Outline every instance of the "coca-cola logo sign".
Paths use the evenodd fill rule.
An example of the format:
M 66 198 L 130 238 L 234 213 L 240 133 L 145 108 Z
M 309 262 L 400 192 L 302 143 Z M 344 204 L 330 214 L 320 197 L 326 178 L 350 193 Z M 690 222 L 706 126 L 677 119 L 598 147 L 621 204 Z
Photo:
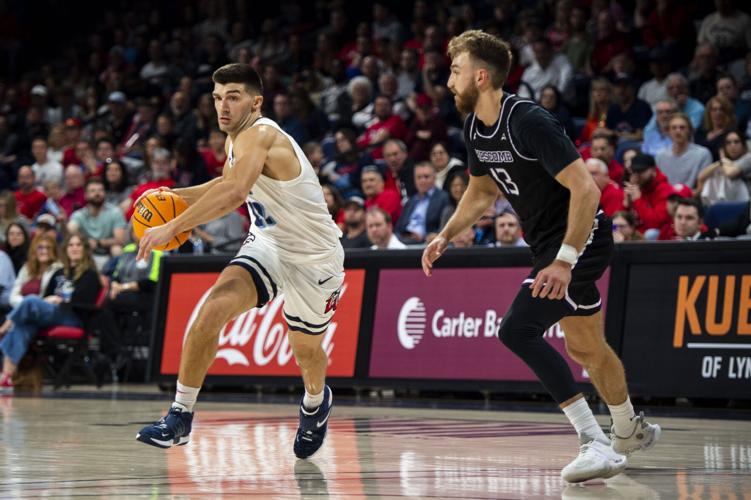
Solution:
M 288 339 L 286 325 L 279 321 L 279 315 L 284 303 L 282 294 L 261 308 L 254 308 L 243 313 L 229 322 L 220 330 L 219 339 L 219 348 L 215 359 L 224 359 L 230 365 L 238 364 L 249 367 L 253 363 L 259 366 L 264 366 L 275 360 L 281 367 L 292 361 L 293 355 Z M 335 319 L 329 325 L 327 329 L 322 335 L 322 346 L 327 355 L 330 356 L 334 346 L 332 342 L 338 324 Z M 201 307 L 210 293 L 210 288 L 202 296 L 194 308 L 184 332 L 183 346 L 187 339 L 192 325 L 196 318 Z M 252 343 L 252 360 L 248 359 L 243 349 Z M 340 297 L 344 297 L 348 288 L 346 284 L 341 288 Z
M 282 315 L 284 301 L 283 294 L 261 308 L 250 309 L 225 325 L 219 333 L 219 347 L 215 361 L 209 371 L 209 375 L 265 375 L 292 376 L 300 375 L 287 336 L 287 326 Z M 177 273 L 171 275 L 161 366 L 161 374 L 176 374 L 179 367 L 179 354 L 200 309 L 219 273 Z M 364 269 L 347 270 L 336 314 L 325 332 L 321 335 L 322 345 L 329 358 L 328 376 L 353 377 L 363 291 Z

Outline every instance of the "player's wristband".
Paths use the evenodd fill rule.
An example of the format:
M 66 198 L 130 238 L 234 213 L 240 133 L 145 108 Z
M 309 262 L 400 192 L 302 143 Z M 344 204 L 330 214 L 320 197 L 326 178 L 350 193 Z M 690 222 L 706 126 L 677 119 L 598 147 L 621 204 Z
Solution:
M 567 263 L 574 267 L 578 259 L 578 252 L 575 247 L 567 244 L 562 244 L 556 256 L 556 260 L 559 260 Z

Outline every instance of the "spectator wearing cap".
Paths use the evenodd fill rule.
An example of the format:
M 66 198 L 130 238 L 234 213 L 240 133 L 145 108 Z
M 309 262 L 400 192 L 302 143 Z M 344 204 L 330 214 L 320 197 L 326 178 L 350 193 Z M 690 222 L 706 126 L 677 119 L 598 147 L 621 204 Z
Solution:
M 40 214 L 35 221 L 32 234 L 36 237 L 43 234 L 48 235 L 56 241 L 58 241 L 60 234 L 67 235 L 66 227 L 59 225 L 55 217 L 49 213 Z M 63 231 L 59 231 L 62 227 Z
M 104 130 L 113 140 L 117 148 L 123 143 L 131 123 L 132 115 L 128 107 L 126 95 L 120 91 L 114 91 L 109 94 L 107 101 L 107 107 L 109 112 L 99 121 L 98 128 Z
M 669 196 L 674 193 L 674 189 L 669 182 L 667 178 L 656 166 L 654 156 L 643 154 L 637 154 L 631 161 L 631 165 L 627 181 L 624 188 L 625 195 L 624 200 L 624 206 L 633 213 L 638 222 L 637 229 L 649 239 L 656 239 L 656 234 L 647 234 L 646 231 L 651 230 L 658 233 L 665 226 L 670 224 L 670 216 L 667 209 L 667 201 Z
M 447 193 L 435 186 L 435 169 L 430 162 L 425 161 L 417 164 L 414 169 L 415 184 L 417 192 L 408 199 L 395 226 L 395 232 L 402 241 L 413 244 L 423 243 L 432 239 L 440 229 L 441 214 L 449 203 L 449 197 Z
M 344 228 L 343 235 L 340 241 L 344 248 L 369 248 L 372 244 L 367 235 L 365 224 L 365 209 L 364 200 L 358 196 L 352 196 L 343 204 L 344 216 Z
M 601 160 L 597 158 L 589 158 L 584 162 L 593 179 L 601 192 L 600 205 L 607 216 L 612 217 L 615 212 L 623 210 L 624 196 L 623 190 L 609 177 L 607 165 Z
M 401 199 L 400 195 L 394 189 L 385 189 L 385 180 L 384 175 L 378 167 L 374 165 L 370 165 L 363 168 L 361 174 L 361 183 L 362 191 L 365 197 L 365 208 L 368 209 L 375 206 L 381 208 L 391 216 L 391 220 L 398 220 L 402 210 Z
M 15 194 L 18 212 L 23 215 L 29 220 L 33 220 L 46 201 L 46 197 L 36 186 L 36 180 L 34 172 L 31 166 L 24 166 L 19 169 L 17 181 L 18 185 L 18 189 Z
M 60 197 L 59 204 L 63 209 L 67 217 L 70 217 L 74 211 L 82 208 L 85 204 L 85 196 L 84 189 L 85 177 L 82 169 L 76 165 L 70 165 L 66 167 L 64 174 L 64 185 L 65 193 Z
M 47 139 L 43 137 L 38 137 L 32 140 L 31 150 L 36 162 L 31 167 L 35 175 L 37 185 L 42 185 L 48 181 L 53 181 L 62 184 L 63 168 L 60 163 L 49 158 L 48 151 L 48 146 Z
M 621 77 L 616 80 L 614 88 L 615 103 L 610 106 L 607 114 L 606 127 L 616 133 L 620 141 L 641 141 L 643 137 L 643 132 L 652 115 L 651 107 L 643 100 L 636 98 L 635 94 L 634 83 L 630 77 Z
M 41 84 L 37 84 L 32 87 L 30 91 L 30 107 L 37 108 L 41 113 L 42 120 L 47 123 L 51 123 L 49 119 L 50 115 L 48 107 L 48 97 L 49 93 L 47 87 Z
M 394 235 L 391 215 L 386 211 L 379 207 L 375 206 L 368 209 L 366 216 L 366 227 L 368 239 L 373 243 L 371 249 L 403 249 L 407 246 Z
M 393 114 L 392 109 L 392 101 L 386 96 L 380 95 L 375 98 L 374 107 L 375 121 L 367 127 L 365 131 L 358 139 L 358 147 L 369 152 L 374 159 L 378 160 L 383 158 L 383 145 L 389 139 L 404 139 L 407 133 L 407 129 L 405 124 L 399 116 Z
M 522 236 L 522 232 L 520 222 L 518 217 L 513 211 L 504 211 L 495 218 L 494 223 L 495 240 L 494 247 L 524 247 L 528 246 Z
M 693 143 L 693 128 L 689 117 L 682 113 L 677 113 L 670 120 L 669 126 L 670 134 L 673 143 L 671 148 L 660 151 L 656 157 L 657 163 L 671 184 L 685 184 L 695 189 L 698 174 L 701 170 L 712 163 L 712 156 L 710 151 L 706 148 Z
M 101 178 L 93 177 L 86 182 L 85 193 L 86 206 L 73 213 L 68 224 L 68 233 L 84 235 L 88 239 L 95 256 L 118 255 L 121 251 L 127 236 L 127 225 L 122 212 L 118 207 L 105 201 L 105 187 Z
M 641 146 L 641 151 L 647 154 L 654 156 L 661 151 L 672 147 L 672 140 L 670 136 L 669 129 L 670 120 L 677 111 L 677 105 L 673 99 L 667 97 L 658 101 L 654 106 L 654 110 L 657 123 L 657 127 L 644 133 L 644 140 Z
M 429 152 L 433 143 L 447 140 L 447 130 L 445 122 L 434 112 L 432 99 L 426 94 L 420 93 L 415 98 L 415 117 L 406 135 L 405 142 L 409 149 L 409 157 L 415 161 L 423 161 L 429 159 Z
M 670 64 L 668 51 L 662 47 L 656 47 L 649 52 L 649 69 L 653 78 L 643 83 L 639 88 L 637 95 L 638 98 L 646 102 L 654 108 L 658 102 L 667 98 L 667 76 L 670 70 Z
M 679 112 L 686 114 L 689 118 L 694 131 L 701 126 L 704 114 L 704 105 L 699 101 L 690 96 L 688 81 L 681 73 L 670 73 L 666 80 L 667 96 L 675 101 Z M 656 116 L 652 115 L 649 122 L 644 129 L 645 134 L 657 128 Z
M 573 97 L 573 68 L 564 54 L 554 53 L 550 41 L 544 37 L 540 37 L 532 43 L 532 49 L 534 53 L 534 62 L 523 71 L 522 80 L 526 85 L 519 88 L 519 96 L 539 101 L 542 90 L 546 85 L 554 85 L 565 99 L 570 101 Z M 530 89 L 533 94 L 530 96 Z

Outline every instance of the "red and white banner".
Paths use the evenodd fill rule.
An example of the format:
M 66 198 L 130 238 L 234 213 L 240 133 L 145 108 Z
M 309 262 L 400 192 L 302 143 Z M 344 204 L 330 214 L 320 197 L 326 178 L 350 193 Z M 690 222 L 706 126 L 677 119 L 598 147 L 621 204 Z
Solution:
M 259 376 L 298 376 L 299 372 L 287 338 L 287 327 L 282 315 L 284 296 L 280 296 L 259 309 L 255 308 L 243 313 L 225 325 L 220 332 L 217 356 L 209 371 L 208 375 Z M 160 371 L 162 375 L 178 374 L 181 351 L 189 330 L 219 273 L 176 273 L 171 275 Z M 354 373 L 365 272 L 361 269 L 347 270 L 336 314 L 326 331 L 322 336 L 322 345 L 329 358 L 327 376 L 340 377 L 353 377 Z

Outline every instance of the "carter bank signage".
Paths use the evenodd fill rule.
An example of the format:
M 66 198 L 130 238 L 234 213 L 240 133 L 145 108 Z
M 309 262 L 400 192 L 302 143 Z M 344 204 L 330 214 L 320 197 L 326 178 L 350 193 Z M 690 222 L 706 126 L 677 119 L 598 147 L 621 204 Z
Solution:
M 497 327 L 530 270 L 529 268 L 488 268 L 484 269 L 437 269 L 432 278 L 426 278 L 420 270 L 384 270 L 380 272 L 369 376 L 384 378 L 427 378 L 481 380 L 536 381 L 535 375 L 496 338 Z M 577 381 L 587 381 L 585 374 L 565 353 L 563 333 L 557 324 L 544 334 L 547 340 L 565 357 Z M 607 291 L 607 274 L 598 284 L 601 291 Z

